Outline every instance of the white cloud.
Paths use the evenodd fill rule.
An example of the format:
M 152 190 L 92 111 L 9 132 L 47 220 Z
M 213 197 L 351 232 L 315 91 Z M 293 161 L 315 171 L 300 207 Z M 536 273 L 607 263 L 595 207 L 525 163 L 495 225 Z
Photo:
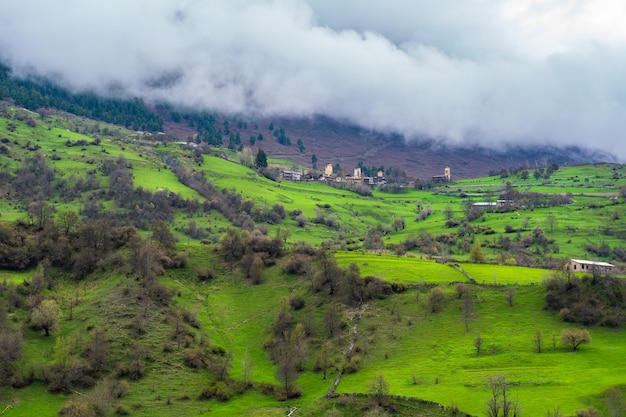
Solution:
M 0 4 L 0 56 L 20 70 L 56 76 L 75 89 L 92 88 L 104 91 L 113 84 L 150 99 L 166 99 L 181 104 L 232 112 L 291 115 L 323 114 L 348 119 L 369 128 L 392 130 L 411 136 L 430 136 L 457 143 L 475 142 L 491 146 L 515 141 L 598 146 L 626 159 L 623 133 L 626 129 L 626 30 L 623 24 L 626 6 L 616 0 L 421 0 L 344 0 L 340 2 L 328 0 L 136 0 L 132 1 L 22 0 Z M 177 81 L 157 88 L 153 84 L 167 76 Z

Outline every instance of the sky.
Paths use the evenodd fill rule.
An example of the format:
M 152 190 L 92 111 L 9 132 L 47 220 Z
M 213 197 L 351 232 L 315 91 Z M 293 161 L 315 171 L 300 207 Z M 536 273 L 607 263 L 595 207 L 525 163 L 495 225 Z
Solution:
M 12 66 L 17 75 L 37 74 L 52 77 L 73 90 L 123 91 L 150 101 L 165 100 L 181 106 L 264 117 L 325 115 L 357 124 L 365 128 L 402 134 L 409 138 L 431 138 L 450 144 L 493 146 L 530 144 L 575 145 L 600 149 L 626 161 L 626 23 L 626 2 L 620 0 L 123 0 L 21 0 L 0 2 L 0 59 Z

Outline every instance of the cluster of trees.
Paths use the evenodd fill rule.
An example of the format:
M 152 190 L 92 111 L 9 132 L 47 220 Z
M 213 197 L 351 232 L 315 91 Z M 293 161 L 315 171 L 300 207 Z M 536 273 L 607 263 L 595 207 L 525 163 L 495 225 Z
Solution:
M 93 93 L 74 94 L 67 90 L 58 86 L 43 78 L 19 79 L 11 75 L 10 68 L 0 62 L 0 99 L 12 99 L 17 104 L 33 110 L 41 108 L 53 108 L 66 111 L 79 116 L 83 116 L 98 120 L 123 126 L 136 130 L 163 131 L 163 120 L 149 109 L 142 100 L 137 98 L 130 99 L 103 98 Z
M 555 274 L 545 281 L 546 293 L 544 297 L 544 309 L 556 311 L 563 320 L 587 325 L 599 324 L 603 326 L 614 327 L 622 325 L 626 320 L 623 313 L 625 306 L 624 295 L 626 291 L 626 285 L 622 280 L 597 272 L 592 276 L 587 276 L 581 279 L 567 272 Z
M 501 212 L 523 207 L 529 209 L 553 207 L 571 204 L 573 201 L 572 194 L 567 194 L 563 195 L 559 194 L 545 194 L 536 192 L 524 191 L 520 191 L 514 188 L 511 182 L 507 181 L 505 189 L 500 195 L 500 199 L 505 201 L 503 205 L 497 209 Z

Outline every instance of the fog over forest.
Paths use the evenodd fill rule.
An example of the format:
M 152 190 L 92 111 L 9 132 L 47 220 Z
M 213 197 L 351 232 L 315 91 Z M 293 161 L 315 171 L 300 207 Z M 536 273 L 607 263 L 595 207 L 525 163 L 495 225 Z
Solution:
M 35 74 L 49 76 L 75 90 L 94 89 L 99 92 L 123 91 L 150 100 L 167 100 L 176 104 L 225 112 L 265 116 L 306 116 L 322 114 L 356 123 L 364 127 L 404 134 L 407 138 L 426 137 L 457 143 L 493 146 L 512 143 L 576 145 L 600 148 L 626 161 L 626 25 L 626 3 L 619 0 L 422 0 L 345 0 L 340 2 L 328 0 L 139 0 L 129 1 L 24 0 L 0 3 L 0 57 L 20 75 Z

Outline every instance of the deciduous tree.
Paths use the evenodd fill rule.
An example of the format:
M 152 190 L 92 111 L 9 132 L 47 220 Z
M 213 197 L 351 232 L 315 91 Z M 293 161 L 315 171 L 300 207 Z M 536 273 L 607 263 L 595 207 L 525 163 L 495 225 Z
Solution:
M 370 384 L 369 388 L 369 392 L 372 396 L 378 406 L 383 406 L 386 404 L 389 391 L 389 386 L 383 374 L 377 374 L 374 378 Z
M 61 311 L 55 300 L 51 299 L 47 299 L 42 301 L 37 307 L 35 307 L 31 315 L 31 322 L 35 327 L 43 329 L 45 332 L 45 336 L 49 336 L 50 332 L 54 331 L 57 329 L 61 316 Z
M 427 301 L 430 308 L 431 312 L 435 313 L 441 309 L 445 303 L 446 298 L 444 293 L 442 289 L 438 287 L 435 287 L 431 289 L 427 298 Z
M 577 351 L 580 345 L 587 344 L 591 342 L 591 338 L 588 330 L 584 329 L 576 328 L 567 328 L 562 330 L 560 339 L 562 344 L 571 345 L 573 350 Z

